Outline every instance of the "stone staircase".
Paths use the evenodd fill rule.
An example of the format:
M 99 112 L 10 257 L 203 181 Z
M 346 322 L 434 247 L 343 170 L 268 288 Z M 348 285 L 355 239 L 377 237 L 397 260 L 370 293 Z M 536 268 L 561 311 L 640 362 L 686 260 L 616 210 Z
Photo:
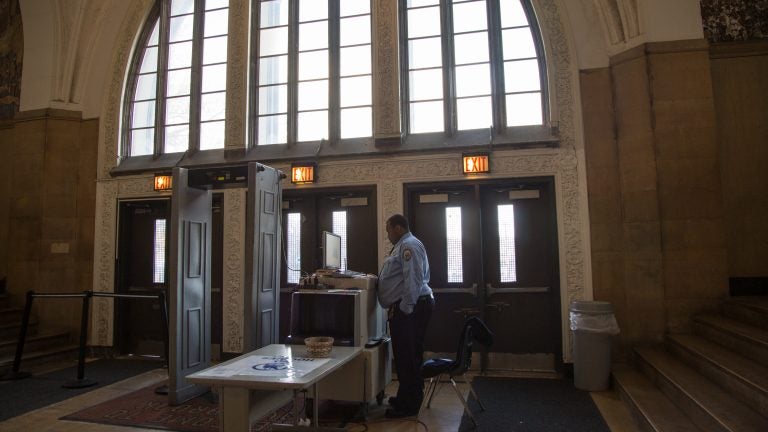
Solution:
M 77 358 L 78 346 L 67 331 L 41 331 L 33 309 L 27 331 L 20 370 L 24 371 L 27 366 L 38 365 L 49 361 L 67 358 Z M 22 321 L 24 306 L 20 307 L 11 304 L 6 294 L 0 293 L 0 376 L 12 369 L 16 351 L 18 339 Z
M 666 347 L 639 347 L 634 350 L 635 366 L 615 365 L 612 372 L 614 387 L 628 406 L 641 430 L 653 432 L 700 432 L 704 431 L 743 432 L 768 432 L 768 296 L 755 297 L 734 297 L 723 303 L 721 314 L 696 316 L 694 320 L 694 334 L 668 335 Z

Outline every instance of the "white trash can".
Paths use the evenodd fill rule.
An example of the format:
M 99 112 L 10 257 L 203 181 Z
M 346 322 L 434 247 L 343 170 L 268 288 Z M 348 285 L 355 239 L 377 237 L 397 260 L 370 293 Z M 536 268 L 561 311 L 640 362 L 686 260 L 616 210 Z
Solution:
M 613 313 L 613 307 L 609 302 L 597 301 L 573 301 L 570 305 L 570 327 L 574 334 L 573 343 L 574 380 L 575 387 L 588 391 L 603 391 L 609 387 L 609 381 L 611 365 L 611 344 L 613 336 L 619 333 L 619 328 Z

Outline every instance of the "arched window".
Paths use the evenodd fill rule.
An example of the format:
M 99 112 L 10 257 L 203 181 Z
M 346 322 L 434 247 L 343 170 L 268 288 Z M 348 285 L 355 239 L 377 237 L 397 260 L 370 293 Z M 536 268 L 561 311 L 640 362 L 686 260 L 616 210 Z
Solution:
M 529 125 L 542 125 L 546 109 L 544 89 L 545 76 L 543 58 L 532 12 L 526 0 L 401 0 L 402 36 L 405 41 L 402 60 L 405 120 L 410 134 L 437 132 L 453 134 L 458 131 L 493 128 L 495 132 L 503 134 L 510 127 Z
M 256 2 L 258 9 L 256 40 L 258 68 L 257 88 L 258 94 L 255 103 L 256 145 L 286 144 L 326 140 L 333 142 L 347 138 L 370 137 L 372 133 L 371 9 L 369 0 L 261 0 Z
M 139 156 L 223 148 L 225 120 L 228 12 L 228 0 L 158 0 L 142 34 L 130 71 L 125 100 L 121 156 Z

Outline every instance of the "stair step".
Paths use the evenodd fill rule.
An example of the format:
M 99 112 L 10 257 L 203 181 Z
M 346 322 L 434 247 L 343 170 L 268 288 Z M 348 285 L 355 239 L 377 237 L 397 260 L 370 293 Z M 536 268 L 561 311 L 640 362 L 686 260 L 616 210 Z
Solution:
M 710 379 L 759 412 L 768 413 L 768 368 L 763 366 L 733 352 L 722 346 L 695 335 L 669 335 L 668 340 L 671 351 L 703 375 Z
M 20 370 L 24 371 L 27 366 L 34 365 L 38 365 L 56 359 L 70 359 L 77 358 L 79 346 L 72 344 L 67 344 L 43 350 L 32 351 L 23 353 L 21 363 Z M 0 357 L 0 374 L 12 369 L 14 359 L 14 355 Z
M 4 324 L 8 324 L 19 323 L 22 321 L 24 308 L 16 307 L 0 307 L 0 322 Z
M 646 377 L 628 365 L 613 365 L 612 373 L 614 385 L 621 397 L 630 408 L 642 430 L 650 432 L 701 432 L 685 414 L 672 403 L 670 399 L 665 395 Z
M 663 392 L 702 429 L 708 431 L 739 432 L 763 432 L 768 430 L 768 418 L 762 416 L 745 404 L 737 400 L 723 389 L 709 381 L 703 376 L 676 359 L 662 348 L 655 347 L 636 348 L 640 367 Z
M 731 318 L 754 325 L 760 328 L 768 328 L 768 296 L 746 296 L 742 297 L 732 297 L 723 304 L 723 311 L 725 315 Z
M 53 332 L 41 333 L 29 336 L 25 339 L 24 352 L 30 352 L 54 346 L 69 345 L 69 332 L 65 331 Z M 12 340 L 10 339 L 0 341 L 0 357 L 9 356 L 14 356 L 17 348 L 18 338 Z
M 21 318 L 18 322 L 12 323 L 4 323 L 0 324 L 0 340 L 17 340 L 21 326 Z M 31 319 L 28 326 L 27 331 L 27 336 L 36 334 L 38 324 L 36 319 Z
M 738 321 L 727 317 L 715 315 L 699 315 L 694 318 L 694 327 L 697 333 L 707 338 L 763 365 L 768 367 L 768 330 Z

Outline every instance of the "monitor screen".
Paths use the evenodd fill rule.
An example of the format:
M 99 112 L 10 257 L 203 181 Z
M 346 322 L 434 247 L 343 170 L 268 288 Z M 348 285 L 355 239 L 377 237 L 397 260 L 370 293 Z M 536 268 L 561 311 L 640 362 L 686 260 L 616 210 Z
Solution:
M 323 253 L 323 269 L 332 269 L 336 270 L 341 268 L 341 237 L 338 235 L 324 230 L 322 239 Z

